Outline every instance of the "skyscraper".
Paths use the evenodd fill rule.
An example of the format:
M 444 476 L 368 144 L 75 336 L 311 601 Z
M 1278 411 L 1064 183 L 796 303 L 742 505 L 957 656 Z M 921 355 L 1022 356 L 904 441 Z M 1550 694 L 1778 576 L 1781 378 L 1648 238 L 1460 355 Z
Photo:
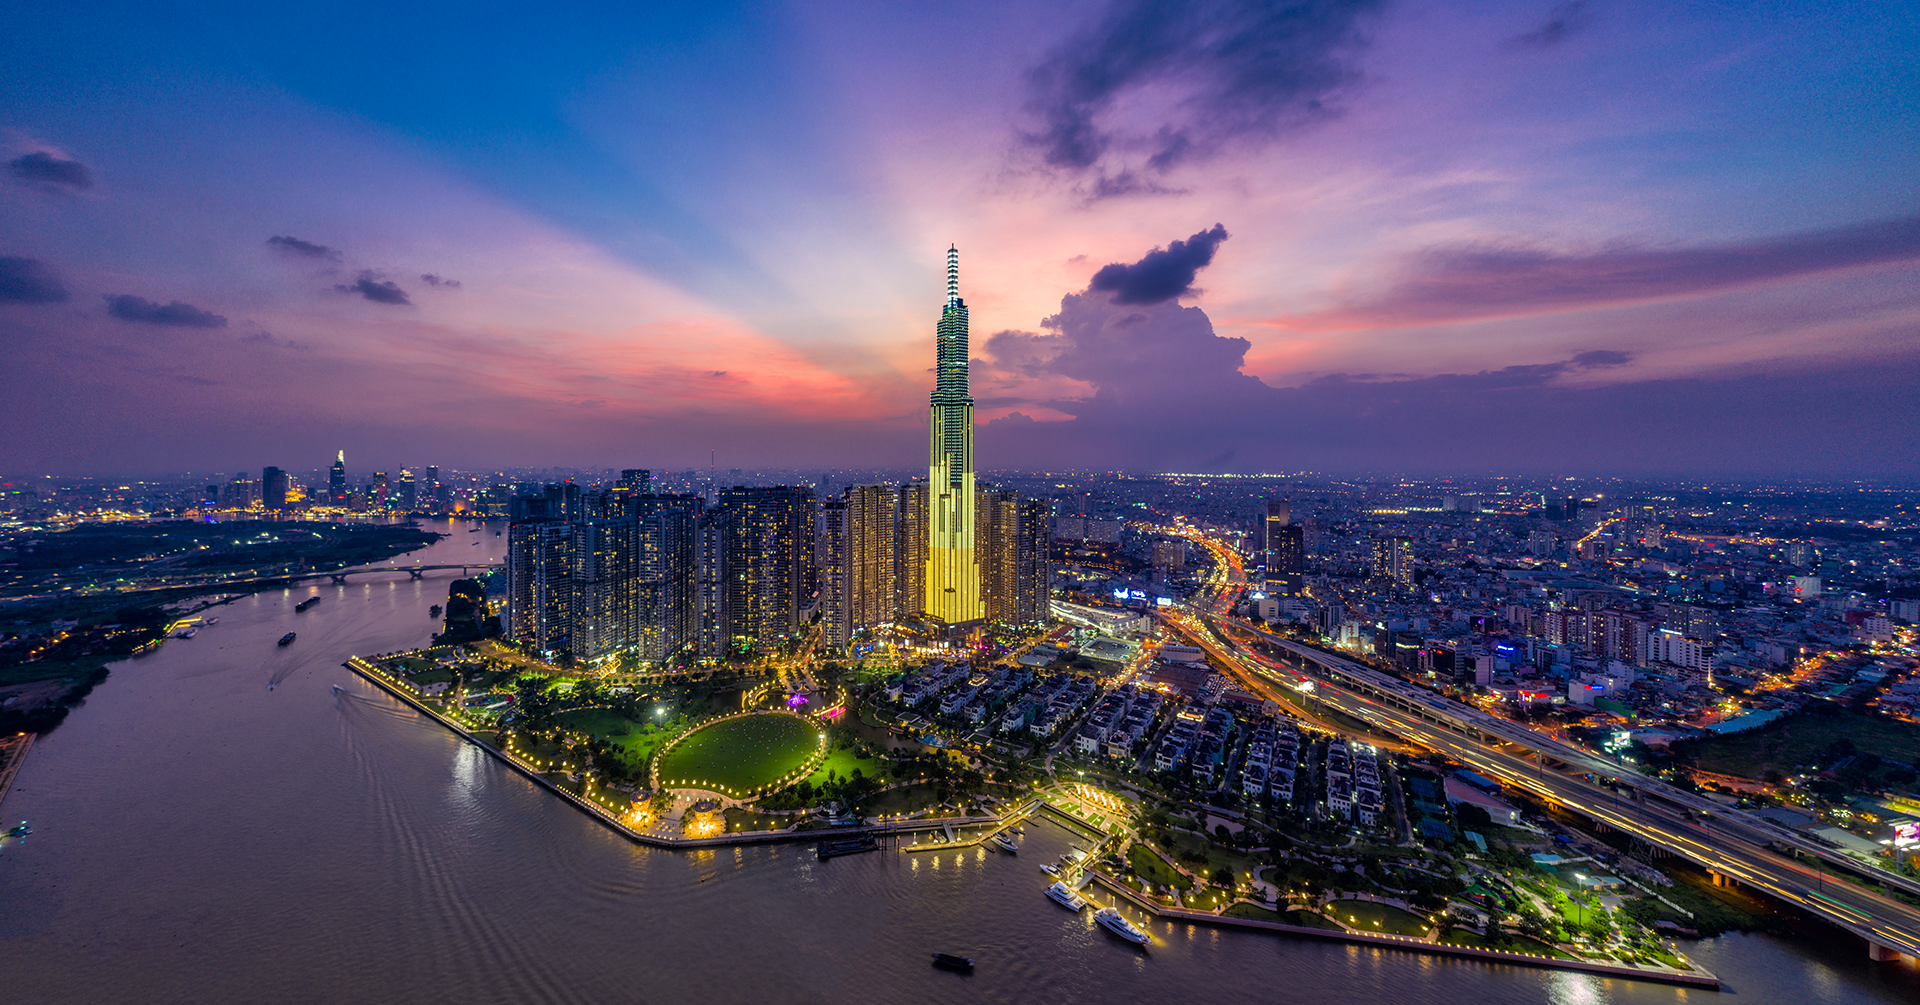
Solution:
M 933 620 L 955 626 L 984 618 L 980 584 L 980 571 L 974 552 L 975 516 L 975 479 L 973 467 L 972 401 L 968 387 L 969 331 L 967 308 L 958 293 L 958 248 L 950 248 L 947 257 L 947 299 L 936 329 L 936 385 L 931 395 L 925 614 Z
M 1300 592 L 1304 567 L 1304 527 L 1291 524 L 1291 506 L 1288 500 L 1268 500 L 1265 524 L 1264 565 L 1266 569 L 1266 591 L 1271 594 L 1295 594 Z
M 264 506 L 269 509 L 278 510 L 286 508 L 291 485 L 289 475 L 277 467 L 269 466 L 264 468 L 261 483 Z
M 337 452 L 336 461 L 330 466 L 328 497 L 330 503 L 337 506 L 346 504 L 348 500 L 348 492 L 346 486 L 344 462 L 344 449 Z

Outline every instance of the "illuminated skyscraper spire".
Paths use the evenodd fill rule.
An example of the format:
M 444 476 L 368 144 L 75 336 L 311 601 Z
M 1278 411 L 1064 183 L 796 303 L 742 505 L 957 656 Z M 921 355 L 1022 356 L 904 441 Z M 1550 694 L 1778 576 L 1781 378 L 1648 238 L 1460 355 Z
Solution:
M 969 327 L 967 308 L 959 295 L 957 246 L 947 252 L 947 299 L 936 328 L 936 384 L 931 396 L 926 613 L 933 619 L 951 624 L 982 619 L 979 569 L 974 554 L 975 481 L 972 454 L 972 403 L 968 387 Z

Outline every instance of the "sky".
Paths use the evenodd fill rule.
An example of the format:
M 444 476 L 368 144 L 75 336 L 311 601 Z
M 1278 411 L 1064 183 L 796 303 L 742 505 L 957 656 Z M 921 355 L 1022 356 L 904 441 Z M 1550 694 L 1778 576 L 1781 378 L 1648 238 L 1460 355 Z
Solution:
M 970 311 L 979 468 L 1920 478 L 1920 7 L 1907 3 L 1358 0 L 910 4 L 375 5 L 13 4 L 0 13 L 0 325 L 1 471 L 70 474 L 321 467 L 344 448 L 351 468 L 543 466 L 912 468 L 922 464 L 946 249 L 957 244 Z

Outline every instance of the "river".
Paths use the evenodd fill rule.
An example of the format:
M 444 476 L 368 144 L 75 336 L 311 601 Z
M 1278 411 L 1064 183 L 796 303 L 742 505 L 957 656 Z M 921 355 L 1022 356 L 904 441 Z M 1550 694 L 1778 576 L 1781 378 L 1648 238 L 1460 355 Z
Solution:
M 5 804 L 9 820 L 31 819 L 35 834 L 0 851 L 0 993 L 9 1003 L 583 1003 L 794 1002 L 878 1003 L 1203 1001 L 1207 1002 L 1664 1003 L 1713 998 L 1701 990 L 1156 921 L 1156 947 L 1143 954 L 1043 899 L 1040 864 L 1067 849 L 1071 836 L 1053 825 L 1030 825 L 1024 853 L 869 854 L 818 862 L 805 844 L 678 853 L 634 846 L 342 668 L 346 656 L 420 646 L 435 627 L 426 609 L 446 600 L 446 573 L 419 582 L 397 575 L 256 595 L 210 611 L 221 623 L 122 664 L 63 725 L 36 745 Z M 1858 942 L 1731 935 L 1688 947 L 1742 1001 L 1804 1004 L 1920 1001 L 1920 970 L 1912 963 L 1870 964 Z M 452 524 L 447 538 L 400 561 L 437 564 L 498 557 L 505 539 Z M 930 951 L 968 953 L 980 962 L 970 976 L 931 969 Z M 292 605 L 316 594 L 323 602 L 301 614 Z M 299 640 L 282 649 L 273 642 L 291 629 Z

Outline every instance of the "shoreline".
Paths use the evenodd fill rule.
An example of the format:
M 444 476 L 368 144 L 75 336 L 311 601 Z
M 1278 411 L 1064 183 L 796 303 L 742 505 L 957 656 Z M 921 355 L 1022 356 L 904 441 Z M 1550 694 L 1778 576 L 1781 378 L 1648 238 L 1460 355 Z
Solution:
M 972 826 L 1004 827 L 1013 817 L 965 818 L 923 822 L 840 826 L 807 831 L 782 831 L 734 834 L 705 838 L 671 838 L 635 831 L 604 808 L 557 785 L 538 772 L 408 694 L 403 687 L 360 656 L 352 656 L 343 666 L 486 752 L 545 789 L 560 796 L 612 831 L 640 845 L 671 850 L 813 841 L 865 834 L 889 835 Z M 1692 972 L 1646 970 L 1621 966 L 1459 946 L 1399 936 L 1317 928 L 1240 918 L 1152 904 L 1096 871 L 1092 877 L 1114 894 L 1158 918 L 1273 932 L 1389 948 L 1530 966 L 1582 971 L 1607 976 L 1646 980 L 1719 990 L 1720 978 L 1696 967 Z M 974 841 L 945 843 L 919 848 L 923 851 L 974 846 L 985 839 L 978 836 Z M 1092 827 L 1041 797 L 1038 804 L 1072 820 L 1081 828 Z

